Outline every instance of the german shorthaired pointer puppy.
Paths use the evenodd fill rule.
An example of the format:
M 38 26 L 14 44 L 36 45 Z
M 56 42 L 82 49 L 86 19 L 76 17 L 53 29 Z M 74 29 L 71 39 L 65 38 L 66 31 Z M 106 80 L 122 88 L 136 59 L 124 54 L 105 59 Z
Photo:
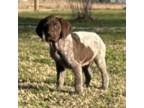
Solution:
M 63 88 L 64 80 L 64 72 L 65 68 L 69 68 L 73 71 L 75 78 L 75 89 L 77 93 L 79 93 L 83 92 L 83 84 L 82 71 L 84 72 L 85 78 L 85 83 L 88 88 L 91 78 L 90 65 L 93 61 L 97 64 L 100 69 L 101 74 L 102 78 L 102 88 L 107 90 L 109 82 L 109 77 L 106 69 L 105 54 L 106 50 L 104 42 L 101 39 L 96 33 L 92 32 L 81 31 L 75 32 L 71 32 L 71 24 L 67 21 L 62 18 L 57 17 L 53 16 L 48 16 L 40 21 L 36 29 L 36 32 L 41 39 L 44 40 L 49 43 L 50 49 L 50 53 L 51 57 L 55 60 L 57 73 L 57 85 L 58 89 L 62 89 Z

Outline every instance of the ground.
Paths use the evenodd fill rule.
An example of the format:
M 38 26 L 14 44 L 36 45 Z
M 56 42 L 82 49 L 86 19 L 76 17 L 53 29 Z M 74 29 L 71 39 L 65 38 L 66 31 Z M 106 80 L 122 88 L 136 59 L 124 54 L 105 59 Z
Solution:
M 61 12 L 57 11 L 45 12 L 19 12 L 18 30 L 19 40 L 18 49 L 19 65 L 18 69 L 19 73 L 18 78 L 19 85 L 18 88 L 18 98 L 19 108 L 126 108 L 126 90 L 125 86 L 126 80 L 125 76 L 126 72 L 125 64 L 126 66 L 125 49 L 125 10 L 98 10 L 91 13 L 95 17 L 95 21 L 75 21 L 71 15 L 70 11 L 65 11 Z M 57 91 L 55 85 L 56 87 L 56 77 L 55 66 L 54 62 L 50 57 L 48 51 L 48 44 L 41 41 L 35 32 L 35 28 L 39 20 L 50 14 L 54 14 L 63 17 L 71 22 L 74 30 L 81 30 L 92 31 L 96 32 L 101 36 L 105 43 L 107 48 L 106 58 L 107 64 L 107 69 L 109 73 L 110 77 L 110 85 L 108 90 L 106 91 L 99 89 L 101 81 L 100 73 L 96 65 L 92 65 L 93 72 L 93 76 L 90 88 L 84 88 L 84 93 L 80 95 L 74 93 L 74 79 L 71 70 L 66 70 L 66 74 L 65 85 L 64 91 Z

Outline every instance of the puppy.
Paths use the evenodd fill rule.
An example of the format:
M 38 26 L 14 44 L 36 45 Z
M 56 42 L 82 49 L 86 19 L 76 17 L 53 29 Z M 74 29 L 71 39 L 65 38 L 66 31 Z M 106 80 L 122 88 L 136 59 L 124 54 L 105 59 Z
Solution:
M 37 26 L 36 31 L 37 35 L 43 40 L 44 40 L 49 43 L 50 49 L 50 54 L 51 56 L 55 61 L 57 73 L 57 86 L 58 90 L 63 88 L 64 80 L 64 71 L 67 67 L 68 68 L 72 69 L 73 72 L 75 77 L 75 89 L 77 93 L 79 93 L 83 92 L 83 84 L 82 71 L 84 72 L 85 78 L 85 83 L 87 87 L 89 86 L 91 78 L 90 64 L 94 61 L 98 66 L 100 70 L 102 78 L 102 87 L 103 89 L 107 89 L 109 84 L 109 77 L 106 69 L 106 65 L 105 58 L 106 48 L 104 43 L 102 40 L 96 33 L 83 31 L 73 32 L 71 30 L 71 24 L 67 21 L 62 18 L 57 17 L 53 16 L 48 16 L 47 18 L 41 19 Z

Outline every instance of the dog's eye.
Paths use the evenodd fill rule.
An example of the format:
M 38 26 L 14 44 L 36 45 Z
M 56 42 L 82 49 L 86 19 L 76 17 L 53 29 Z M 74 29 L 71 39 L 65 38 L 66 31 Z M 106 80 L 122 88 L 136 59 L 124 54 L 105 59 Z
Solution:
M 59 25 L 55 25 L 54 28 L 54 29 L 59 30 L 60 28 L 60 26 Z

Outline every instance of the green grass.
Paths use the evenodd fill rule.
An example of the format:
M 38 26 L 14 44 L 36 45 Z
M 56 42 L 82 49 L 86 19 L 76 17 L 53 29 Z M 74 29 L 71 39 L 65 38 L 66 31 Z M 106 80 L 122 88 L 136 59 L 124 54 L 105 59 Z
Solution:
M 53 11 L 54 12 L 25 12 L 19 13 L 19 42 L 18 46 L 19 56 L 19 69 L 18 67 L 19 73 L 18 77 L 19 85 L 19 100 L 18 98 L 19 108 L 27 107 L 25 108 L 87 108 L 122 108 L 126 107 L 125 98 L 126 97 L 125 90 L 125 75 L 126 69 L 125 64 L 126 66 L 125 49 L 125 10 L 98 10 L 92 13 L 94 17 L 95 15 L 96 20 L 92 22 L 90 21 L 82 21 L 78 22 L 73 20 L 70 12 L 65 12 L 61 13 Z M 75 30 L 79 30 L 82 26 L 84 30 L 95 31 L 101 36 L 105 43 L 107 47 L 106 62 L 107 60 L 107 67 L 110 77 L 110 85 L 108 91 L 106 92 L 99 89 L 98 88 L 100 85 L 101 80 L 100 73 L 97 66 L 93 65 L 92 68 L 94 72 L 90 88 L 85 88 L 83 95 L 78 95 L 74 93 L 74 89 L 73 82 L 74 81 L 72 72 L 69 70 L 66 71 L 65 86 L 65 91 L 61 92 L 56 90 L 55 86 L 56 78 L 55 66 L 54 62 L 50 57 L 48 51 L 48 45 L 40 40 L 38 36 L 36 36 L 35 30 L 35 26 L 41 18 L 42 18 L 50 14 L 53 14 L 61 16 L 65 18 L 71 22 Z

